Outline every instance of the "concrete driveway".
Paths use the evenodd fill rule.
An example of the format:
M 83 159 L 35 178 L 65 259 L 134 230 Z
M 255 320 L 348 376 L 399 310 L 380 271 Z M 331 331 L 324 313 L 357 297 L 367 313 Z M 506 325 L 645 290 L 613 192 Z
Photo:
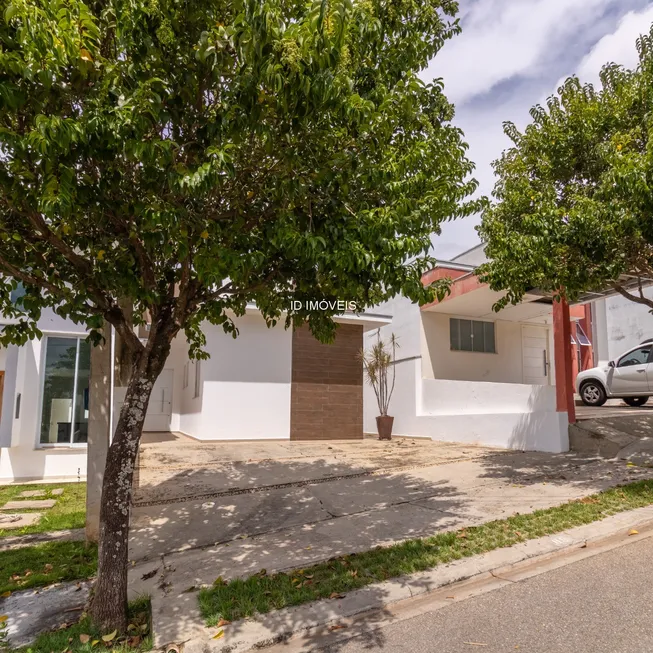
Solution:
M 581 454 L 555 455 L 516 452 L 415 439 L 308 442 L 199 442 L 184 438 L 144 444 L 139 458 L 131 528 L 130 558 L 139 561 L 190 550 L 230 547 L 247 540 L 249 550 L 262 537 L 298 529 L 318 539 L 321 551 L 359 550 L 402 539 L 427 535 L 440 530 L 560 503 L 632 477 L 636 470 Z M 257 571 L 264 560 L 249 554 L 238 561 L 230 561 L 228 575 Z M 303 550 L 313 551 L 311 543 L 307 541 Z M 315 558 L 295 551 L 300 558 Z
M 246 577 L 264 568 L 268 573 L 306 566 L 332 557 L 489 521 L 558 504 L 631 480 L 653 477 L 653 468 L 628 467 L 624 461 L 607 461 L 591 455 L 573 454 L 556 455 L 515 452 L 424 440 L 301 442 L 200 442 L 174 437 L 168 441 L 144 443 L 140 456 L 130 537 L 130 556 L 133 562 L 129 577 L 131 594 L 150 593 L 158 642 L 189 638 L 200 621 L 195 593 L 188 589 L 211 584 L 217 578 Z

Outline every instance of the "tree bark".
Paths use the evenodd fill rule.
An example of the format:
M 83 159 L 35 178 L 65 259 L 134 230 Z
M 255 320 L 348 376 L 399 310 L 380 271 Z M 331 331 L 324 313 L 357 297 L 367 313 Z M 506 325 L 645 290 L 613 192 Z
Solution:
M 125 632 L 127 625 L 127 597 L 128 541 L 134 468 L 146 413 L 153 386 L 163 368 L 170 350 L 170 337 L 167 341 L 144 350 L 135 362 L 111 446 L 109 447 L 103 481 L 100 515 L 100 530 L 98 560 L 98 570 L 90 612 L 93 622 L 104 632 Z

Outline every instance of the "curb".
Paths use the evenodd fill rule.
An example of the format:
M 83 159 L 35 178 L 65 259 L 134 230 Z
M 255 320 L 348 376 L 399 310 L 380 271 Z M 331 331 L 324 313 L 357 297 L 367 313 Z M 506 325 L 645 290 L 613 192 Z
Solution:
M 162 648 L 166 651 L 183 650 L 183 653 L 242 653 L 284 642 L 294 636 L 321 628 L 339 629 L 343 620 L 349 620 L 368 612 L 376 612 L 403 601 L 430 594 L 455 583 L 488 577 L 496 579 L 516 571 L 524 575 L 523 563 L 540 566 L 549 561 L 584 549 L 583 558 L 600 553 L 602 548 L 619 546 L 653 536 L 653 505 L 614 515 L 603 520 L 558 533 L 460 560 L 426 571 L 375 584 L 350 592 L 342 598 L 333 600 L 326 599 L 265 614 L 257 618 L 238 621 L 224 627 L 224 636 L 213 640 L 216 630 L 194 624 L 194 637 L 181 644 L 170 644 Z M 640 533 L 630 537 L 629 530 L 638 528 Z

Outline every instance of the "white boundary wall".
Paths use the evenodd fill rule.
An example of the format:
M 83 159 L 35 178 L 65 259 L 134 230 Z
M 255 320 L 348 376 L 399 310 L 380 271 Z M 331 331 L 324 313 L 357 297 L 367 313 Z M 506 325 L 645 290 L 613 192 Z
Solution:
M 389 411 L 394 418 L 393 435 L 426 437 L 436 440 L 501 447 L 510 449 L 558 453 L 569 450 L 567 414 L 556 412 L 555 387 L 533 385 L 422 379 L 421 359 L 400 361 L 396 366 L 396 384 Z M 366 433 L 375 433 L 378 410 L 372 390 L 367 386 L 365 390 L 364 409 L 364 428 Z

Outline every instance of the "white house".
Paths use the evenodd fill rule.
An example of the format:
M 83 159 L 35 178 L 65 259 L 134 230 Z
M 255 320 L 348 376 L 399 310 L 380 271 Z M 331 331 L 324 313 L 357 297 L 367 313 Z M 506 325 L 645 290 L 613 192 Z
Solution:
M 395 417 L 393 434 L 426 437 L 438 440 L 475 443 L 516 449 L 560 452 L 568 450 L 568 417 L 569 387 L 556 389 L 556 361 L 554 337 L 554 303 L 551 297 L 533 291 L 519 304 L 495 313 L 492 307 L 501 296 L 479 281 L 474 271 L 486 258 L 480 245 L 448 262 L 442 262 L 422 279 L 425 284 L 445 276 L 454 279 L 450 295 L 444 300 L 421 308 L 402 297 L 378 309 L 392 316 L 392 323 L 380 329 L 383 339 L 394 331 L 400 346 L 397 357 L 395 389 L 388 412 Z M 585 307 L 572 307 L 562 338 L 569 356 L 567 377 L 571 374 L 571 346 L 575 341 L 568 331 L 585 315 Z M 378 411 L 372 390 L 366 386 L 364 400 L 365 432 L 374 432 Z M 368 348 L 377 334 L 368 333 L 366 339 Z
M 363 437 L 362 370 L 358 355 L 365 331 L 389 323 L 384 316 L 347 314 L 335 319 L 340 324 L 335 343 L 325 346 L 316 341 L 305 326 L 294 331 L 278 327 L 268 329 L 256 308 L 251 306 L 243 317 L 236 319 L 240 335 L 235 340 L 220 328 L 208 324 L 204 327 L 210 359 L 202 362 L 189 361 L 184 335 L 175 340 L 168 363 L 154 387 L 145 424 L 145 431 L 160 432 L 175 431 L 199 440 L 283 439 L 347 439 Z M 46 310 L 38 325 L 44 336 L 21 347 L 0 348 L 0 482 L 47 478 L 84 478 L 86 474 L 86 451 L 89 419 L 90 351 L 85 329 Z M 114 425 L 126 389 L 118 385 L 117 374 L 112 383 Z
M 593 322 L 594 338 L 596 342 L 597 364 L 604 364 L 611 360 L 617 360 L 621 354 L 645 340 L 653 337 L 653 315 L 648 307 L 631 301 L 619 295 L 615 295 L 594 302 L 594 318 Z M 643 293 L 648 299 L 653 298 L 653 285 L 643 288 Z

